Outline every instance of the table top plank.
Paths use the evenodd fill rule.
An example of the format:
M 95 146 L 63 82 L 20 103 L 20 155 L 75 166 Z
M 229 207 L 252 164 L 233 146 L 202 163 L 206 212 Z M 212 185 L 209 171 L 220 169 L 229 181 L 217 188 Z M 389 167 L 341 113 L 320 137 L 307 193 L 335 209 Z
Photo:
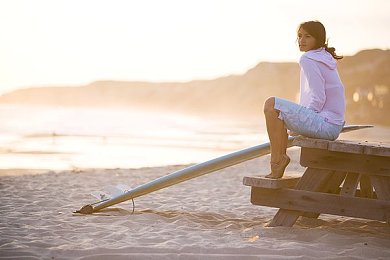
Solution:
M 347 140 L 339 140 L 333 141 L 318 139 L 310 138 L 299 136 L 293 140 L 293 145 L 302 147 L 307 148 L 312 148 L 340 152 L 359 154 L 363 154 L 381 156 L 390 157 L 390 143 L 382 142 L 355 141 Z
M 382 175 L 390 177 L 390 161 L 389 157 L 369 155 L 349 153 L 335 152 L 331 151 L 312 148 L 302 148 L 301 150 L 300 163 L 302 166 L 312 168 L 333 170 L 349 172 L 353 172 L 371 175 Z

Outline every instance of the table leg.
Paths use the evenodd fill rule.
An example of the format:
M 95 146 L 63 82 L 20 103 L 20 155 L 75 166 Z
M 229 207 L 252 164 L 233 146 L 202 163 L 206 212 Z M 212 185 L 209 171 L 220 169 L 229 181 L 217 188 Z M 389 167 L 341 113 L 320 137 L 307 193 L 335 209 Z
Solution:
M 337 171 L 335 171 L 332 175 L 330 179 L 326 184 L 323 189 L 319 190 L 327 193 L 338 194 L 340 191 L 340 186 L 341 184 L 344 180 L 347 174 L 347 172 Z
M 360 179 L 360 175 L 359 173 L 355 173 L 349 172 L 347 175 L 340 193 L 341 196 L 355 196 L 358 184 L 359 184 Z
M 373 198 L 374 194 L 373 192 L 373 188 L 371 182 L 370 177 L 366 175 L 362 175 L 360 179 L 360 196 L 364 198 Z
M 370 176 L 371 181 L 377 195 L 378 199 L 386 200 L 390 200 L 390 177 L 384 176 L 377 176 L 374 175 Z
M 337 194 L 340 192 L 340 186 L 343 181 L 345 179 L 347 172 L 333 171 L 330 178 L 329 179 L 323 186 L 318 189 L 318 191 L 326 193 Z M 321 213 L 311 212 L 304 212 L 302 216 L 310 218 L 318 218 L 320 214 Z
M 330 178 L 333 172 L 334 171 L 319 169 L 307 168 L 297 185 L 295 189 L 301 190 L 316 191 L 324 185 Z M 279 209 L 278 211 L 269 225 L 270 226 L 285 226 L 289 227 L 293 226 L 296 221 L 302 213 L 301 211 L 293 210 Z
M 386 176 L 377 176 L 373 175 L 371 176 L 370 177 L 371 181 L 376 193 L 377 197 L 379 200 L 383 200 L 390 201 L 390 177 Z M 386 218 L 387 218 L 386 222 L 390 225 L 390 210 L 388 210 L 388 212 L 386 214 Z

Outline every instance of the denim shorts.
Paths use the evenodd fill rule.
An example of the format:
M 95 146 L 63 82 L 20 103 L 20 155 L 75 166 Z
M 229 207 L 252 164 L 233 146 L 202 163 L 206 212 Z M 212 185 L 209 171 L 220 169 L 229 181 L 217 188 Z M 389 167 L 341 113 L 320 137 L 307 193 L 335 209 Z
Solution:
M 337 139 L 344 125 L 339 125 L 327 122 L 327 120 L 313 110 L 302 106 L 290 101 L 283 99 L 275 97 L 275 104 L 274 108 L 280 111 L 279 115 L 279 119 L 283 120 L 287 129 L 291 131 L 295 134 L 301 135 L 312 138 L 324 139 L 329 140 L 333 140 Z

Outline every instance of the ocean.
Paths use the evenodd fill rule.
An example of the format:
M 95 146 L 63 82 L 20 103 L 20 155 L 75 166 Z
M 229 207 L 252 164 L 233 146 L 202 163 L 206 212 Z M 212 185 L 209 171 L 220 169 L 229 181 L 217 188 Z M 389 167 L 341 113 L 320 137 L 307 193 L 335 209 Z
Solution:
M 263 119 L 263 115 L 259 114 L 259 120 L 252 121 L 224 118 L 211 118 L 189 115 L 140 110 L 128 108 L 103 108 L 63 107 L 20 105 L 0 105 L 0 169 L 42 169 L 63 170 L 89 168 L 131 168 L 150 167 L 170 165 L 183 165 L 197 163 L 264 142 L 268 140 Z

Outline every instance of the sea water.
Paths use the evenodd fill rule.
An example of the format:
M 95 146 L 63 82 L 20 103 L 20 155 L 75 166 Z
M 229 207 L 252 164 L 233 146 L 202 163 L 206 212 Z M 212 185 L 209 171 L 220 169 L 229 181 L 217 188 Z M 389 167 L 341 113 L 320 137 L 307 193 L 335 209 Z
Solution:
M 65 107 L 14 105 L 0 105 L 0 169 L 55 169 L 102 168 L 134 168 L 197 163 L 210 159 L 241 149 L 261 143 L 268 140 L 261 114 L 258 120 L 244 120 L 198 116 L 151 111 L 143 111 L 135 108 Z

